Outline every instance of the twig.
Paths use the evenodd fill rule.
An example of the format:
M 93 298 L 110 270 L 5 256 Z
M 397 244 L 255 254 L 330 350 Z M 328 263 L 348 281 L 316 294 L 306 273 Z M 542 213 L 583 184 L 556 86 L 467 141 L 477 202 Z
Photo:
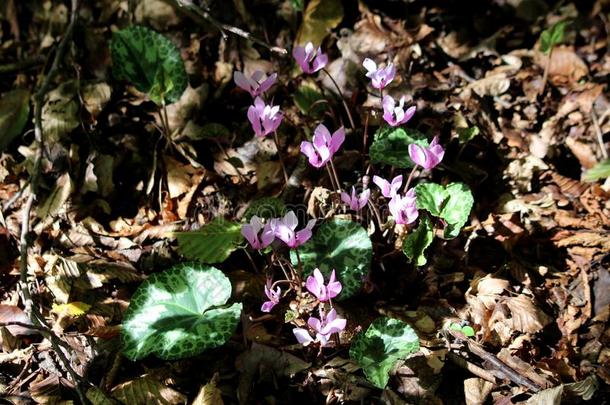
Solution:
M 46 329 L 48 335 L 47 337 L 53 349 L 75 384 L 75 389 L 82 404 L 89 403 L 81 387 L 81 378 L 71 366 L 70 362 L 60 347 L 67 345 L 51 331 L 39 310 L 35 307 L 29 290 L 27 261 L 29 246 L 28 235 L 30 231 L 30 218 L 37 192 L 41 173 L 41 166 L 44 155 L 44 141 L 42 125 L 42 111 L 45 97 L 49 90 L 53 79 L 57 73 L 62 59 L 68 49 L 68 45 L 72 37 L 78 16 L 79 0 L 71 0 L 71 15 L 69 24 L 63 37 L 57 48 L 53 62 L 34 97 L 34 127 L 35 141 L 39 144 L 34 169 L 30 178 L 30 193 L 22 211 L 22 219 L 20 237 L 20 274 L 19 287 L 25 312 L 36 327 Z M 35 328 L 30 325 L 26 327 Z
M 44 56 L 36 56 L 30 59 L 26 59 L 12 63 L 0 65 L 0 74 L 8 74 L 12 73 L 26 70 L 34 68 L 44 64 L 45 60 Z
M 604 159 L 608 159 L 608 153 L 605 146 L 603 139 L 603 134 L 596 114 L 593 108 L 591 110 L 591 115 L 594 126 L 595 131 L 602 155 Z
M 162 0 L 176 8 L 195 21 L 200 24 L 204 21 L 207 21 L 219 30 L 223 39 L 227 39 L 226 31 L 251 41 L 268 49 L 271 51 L 284 56 L 288 54 L 288 51 L 284 48 L 271 45 L 240 28 L 228 24 L 222 23 L 214 18 L 206 11 L 194 5 L 183 0 Z

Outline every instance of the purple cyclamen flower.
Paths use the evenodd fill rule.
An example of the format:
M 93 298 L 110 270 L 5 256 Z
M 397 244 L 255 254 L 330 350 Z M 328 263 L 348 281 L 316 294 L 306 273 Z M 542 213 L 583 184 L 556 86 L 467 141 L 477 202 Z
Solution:
M 384 68 L 378 68 L 377 64 L 370 58 L 366 58 L 363 62 L 363 66 L 367 69 L 366 77 L 370 78 L 372 86 L 377 89 L 382 89 L 388 85 L 394 79 L 396 72 L 395 66 L 391 63 Z
M 404 196 L 397 194 L 389 201 L 389 209 L 397 225 L 398 224 L 409 224 L 414 222 L 418 217 L 418 211 L 416 205 L 416 198 L 415 191 L 412 187 Z
M 344 141 L 345 137 L 345 132 L 344 127 L 340 127 L 331 135 L 328 129 L 323 124 L 319 124 L 314 131 L 312 142 L 305 141 L 301 142 L 300 148 L 301 152 L 307 156 L 310 164 L 317 168 L 324 166 L 333 156 L 338 150 Z
M 404 105 L 406 97 L 402 96 L 397 106 L 394 99 L 391 96 L 387 95 L 383 97 L 383 105 L 384 113 L 383 118 L 390 126 L 395 127 L 404 124 L 412 118 L 416 111 L 416 106 L 412 106 L 405 110 Z
M 410 144 L 408 149 L 410 157 L 414 163 L 423 167 L 424 169 L 429 170 L 437 166 L 442 161 L 444 154 L 444 149 L 438 142 L 438 137 L 434 137 L 428 148 L 415 144 Z
M 275 82 L 277 78 L 277 73 L 274 73 L 267 77 L 265 73 L 257 69 L 250 78 L 246 77 L 242 72 L 235 71 L 233 76 L 235 84 L 244 90 L 250 93 L 253 98 L 255 98 L 261 95 L 269 89 Z
M 311 74 L 316 72 L 324 68 L 328 62 L 328 56 L 322 52 L 321 47 L 316 50 L 311 42 L 308 42 L 304 47 L 296 46 L 293 51 L 293 56 L 298 64 L 299 64 L 304 73 Z
M 341 200 L 353 210 L 357 211 L 363 208 L 368 202 L 370 194 L 370 189 L 366 189 L 358 196 L 354 187 L 352 186 L 351 196 L 345 192 L 341 192 Z
M 263 303 L 261 307 L 261 311 L 267 313 L 271 311 L 273 307 L 279 303 L 281 296 L 281 290 L 279 286 L 274 290 L 271 289 L 272 285 L 271 281 L 269 279 L 264 288 L 264 292 L 268 299 L 268 300 Z
M 265 103 L 259 96 L 254 100 L 254 105 L 250 106 L 247 113 L 247 116 L 252 125 L 256 136 L 261 137 L 265 136 L 277 130 L 283 118 L 282 114 L 279 110 L 279 106 L 267 105 Z
M 373 176 L 373 181 L 381 190 L 383 196 L 387 198 L 392 198 L 396 195 L 402 184 L 403 176 L 399 175 L 392 179 L 391 183 L 387 180 L 378 176 Z
M 266 247 L 272 243 L 275 237 L 275 233 L 270 223 L 264 224 L 258 216 L 253 216 L 251 219 L 249 224 L 242 225 L 241 232 L 242 234 L 248 241 L 254 249 L 261 249 Z
M 282 240 L 289 248 L 296 248 L 308 241 L 312 235 L 312 230 L 315 224 L 315 220 L 313 219 L 309 221 L 305 228 L 297 232 L 294 231 L 298 225 L 298 220 L 293 211 L 289 211 L 282 220 L 278 218 L 273 220 L 271 226 L 275 231 L 275 236 Z
M 313 271 L 313 276 L 309 276 L 306 281 L 306 286 L 307 290 L 317 297 L 319 301 L 324 302 L 336 297 L 342 291 L 342 286 L 340 282 L 336 280 L 335 270 L 332 271 L 327 285 L 324 284 L 324 277 L 318 268 Z
M 306 346 L 314 342 L 319 342 L 322 347 L 326 346 L 332 334 L 340 332 L 344 330 L 346 325 L 346 319 L 337 318 L 337 314 L 335 309 L 331 309 L 327 315 L 324 314 L 323 310 L 320 310 L 320 319 L 314 317 L 310 317 L 307 323 L 316 333 L 316 339 L 312 338 L 308 330 L 303 328 L 294 328 L 293 332 L 298 342 L 304 346 Z

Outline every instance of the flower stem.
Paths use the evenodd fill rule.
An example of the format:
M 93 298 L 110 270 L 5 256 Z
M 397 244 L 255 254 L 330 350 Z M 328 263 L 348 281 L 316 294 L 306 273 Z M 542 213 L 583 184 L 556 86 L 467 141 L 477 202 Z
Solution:
M 332 172 L 329 165 L 327 163 L 325 166 L 328 172 L 328 173 L 331 183 L 333 189 L 336 193 L 338 190 L 338 188 L 335 182 L 335 180 Z
M 289 181 L 289 179 L 284 161 L 281 151 L 279 140 L 277 133 L 277 131 L 274 131 L 274 139 L 278 154 L 283 173 L 285 181 L 285 185 L 287 186 Z
M 539 94 L 543 94 L 545 89 L 548 78 L 548 76 L 550 68 L 551 60 L 553 52 L 553 47 L 551 47 L 549 53 L 547 61 L 545 65 L 545 67 L 542 80 L 542 87 Z
M 340 88 L 334 79 L 328 71 L 324 68 L 322 70 L 329 78 L 335 87 L 341 99 L 344 108 L 347 114 L 352 129 L 355 129 L 355 124 L 348 106 L 346 102 L 342 92 Z
M 412 180 L 417 168 L 417 165 L 414 165 L 413 169 L 411 171 L 404 188 L 403 190 L 406 194 L 408 192 L 409 188 L 409 186 Z
M 337 172 L 335 168 L 333 163 L 332 158 L 329 161 L 332 172 L 334 176 L 338 191 L 341 191 L 341 184 L 338 177 Z

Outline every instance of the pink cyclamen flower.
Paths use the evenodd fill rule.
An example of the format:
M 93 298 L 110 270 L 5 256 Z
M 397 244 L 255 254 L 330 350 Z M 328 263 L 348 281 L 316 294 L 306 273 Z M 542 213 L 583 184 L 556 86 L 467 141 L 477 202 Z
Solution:
M 312 230 L 315 224 L 315 220 L 310 220 L 304 229 L 297 232 L 295 232 L 296 228 L 298 225 L 298 220 L 293 211 L 289 211 L 284 217 L 283 219 L 273 219 L 271 226 L 275 231 L 275 236 L 281 240 L 290 248 L 296 248 L 308 241 L 312 235 Z
M 405 110 L 404 105 L 406 97 L 402 96 L 397 106 L 394 99 L 391 96 L 387 95 L 383 97 L 383 105 L 384 113 L 383 118 L 390 126 L 395 127 L 404 124 L 412 118 L 416 111 L 416 107 L 412 106 Z
M 335 270 L 332 271 L 327 285 L 324 284 L 324 277 L 317 267 L 312 274 L 314 275 L 307 278 L 306 285 L 307 290 L 317 297 L 319 301 L 324 302 L 336 297 L 342 291 L 342 286 L 340 282 L 336 280 Z
M 341 200 L 353 210 L 357 211 L 363 208 L 368 202 L 370 194 L 370 189 L 366 189 L 358 196 L 354 187 L 352 186 L 351 196 L 345 192 L 341 192 Z
M 247 114 L 248 118 L 252 125 L 256 136 L 259 137 L 265 136 L 277 130 L 283 118 L 282 114 L 279 110 L 279 106 L 267 105 L 265 103 L 260 97 L 256 97 L 253 105 L 249 107 Z
M 416 205 L 416 198 L 415 191 L 412 187 L 404 196 L 397 194 L 389 201 L 389 209 L 397 225 L 398 224 L 409 224 L 414 222 L 418 217 L 418 211 Z
M 274 73 L 267 77 L 265 73 L 257 69 L 250 78 L 246 77 L 242 72 L 235 71 L 233 76 L 235 84 L 244 90 L 250 93 L 253 98 L 255 98 L 261 95 L 269 89 L 275 82 L 277 78 L 277 73 Z
M 261 311 L 267 313 L 271 311 L 273 307 L 279 303 L 281 296 L 281 290 L 279 286 L 274 290 L 271 289 L 272 285 L 271 281 L 269 279 L 264 288 L 264 292 L 268 299 L 268 300 L 263 303 L 261 307 Z
M 410 144 L 408 149 L 410 157 L 414 163 L 423 167 L 424 169 L 429 170 L 438 165 L 442 160 L 444 156 L 444 149 L 438 142 L 438 137 L 434 137 L 428 148 L 415 144 Z
M 383 196 L 387 198 L 392 198 L 396 195 L 402 184 L 403 176 L 399 175 L 392 179 L 391 183 L 387 180 L 378 176 L 373 176 L 373 181 L 381 190 Z
M 319 124 L 314 131 L 312 142 L 304 141 L 301 143 L 300 148 L 301 152 L 307 156 L 310 164 L 317 168 L 324 166 L 333 156 L 338 150 L 344 141 L 345 139 L 345 132 L 344 127 L 340 127 L 331 135 L 328 129 L 323 124 Z
M 311 74 L 316 72 L 324 68 L 328 62 L 328 56 L 322 52 L 321 47 L 316 50 L 311 42 L 309 42 L 304 46 L 306 47 L 296 46 L 293 51 L 293 56 L 298 64 L 299 64 L 304 73 Z
M 292 330 L 298 342 L 304 346 L 306 346 L 314 342 L 319 342 L 322 347 L 326 346 L 332 334 L 340 332 L 344 330 L 346 325 L 346 319 L 338 318 L 335 309 L 331 309 L 327 315 L 324 314 L 323 310 L 320 310 L 320 319 L 314 317 L 310 317 L 307 322 L 309 327 L 315 331 L 316 335 L 315 339 L 311 336 L 308 330 L 303 328 L 296 328 Z
M 275 237 L 275 234 L 270 222 L 265 225 L 258 216 L 253 216 L 251 219 L 249 224 L 242 225 L 241 232 L 243 236 L 247 239 L 251 246 L 255 249 L 263 249 L 272 243 Z
M 384 68 L 379 68 L 375 62 L 371 58 L 367 58 L 363 61 L 363 65 L 367 70 L 366 77 L 371 78 L 371 84 L 374 88 L 378 89 L 382 89 L 388 85 L 394 79 L 396 72 L 395 66 L 391 63 Z

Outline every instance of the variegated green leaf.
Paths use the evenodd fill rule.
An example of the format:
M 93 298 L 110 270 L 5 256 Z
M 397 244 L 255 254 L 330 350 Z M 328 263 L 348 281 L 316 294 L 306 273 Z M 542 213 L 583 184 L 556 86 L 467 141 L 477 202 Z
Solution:
M 342 290 L 337 299 L 342 300 L 357 294 L 361 288 L 363 280 L 369 270 L 372 257 L 372 243 L 365 229 L 357 223 L 347 220 L 335 219 L 322 225 L 315 233 L 312 239 L 307 243 L 299 248 L 300 257 L 302 262 L 304 275 L 309 276 L 316 267 L 328 278 L 333 269 L 336 271 L 337 278 L 342 284 Z M 291 250 L 291 260 L 294 265 L 298 265 L 296 253 Z
M 369 151 L 372 163 L 378 163 L 385 164 L 400 168 L 410 168 L 414 165 L 409 156 L 408 148 L 410 144 L 414 143 L 428 148 L 429 143 L 425 135 L 418 131 L 413 129 L 404 128 L 382 127 L 375 133 L 374 140 Z
M 152 353 L 163 359 L 177 359 L 197 355 L 207 349 L 223 345 L 234 332 L 239 320 L 242 307 L 242 303 L 236 303 L 230 306 L 225 306 L 231 294 L 231 284 L 228 278 L 217 268 L 190 263 L 178 265 L 166 271 L 154 274 L 141 284 L 132 297 L 129 307 L 125 314 L 121 336 L 125 356 L 132 360 L 140 359 Z
M 416 186 L 415 190 L 417 197 L 417 207 L 420 209 L 425 209 L 433 215 L 442 218 L 446 223 L 444 231 L 444 238 L 449 239 L 457 237 L 461 229 L 467 221 L 474 202 L 472 194 L 468 187 L 462 183 L 452 183 L 446 186 L 433 183 L 421 183 Z
M 181 96 L 188 84 L 188 79 L 180 52 L 172 42 L 161 34 L 142 26 L 133 26 L 113 33 L 110 47 L 113 65 L 112 69 L 116 79 L 128 81 L 135 86 L 138 90 L 148 94 L 151 99 L 158 104 L 176 102 Z
M 433 227 L 428 218 L 423 218 L 420 222 L 418 227 L 409 233 L 403 242 L 402 248 L 407 258 L 417 266 L 421 266 L 425 265 L 427 261 L 425 255 L 425 251 L 432 242 L 434 238 Z

